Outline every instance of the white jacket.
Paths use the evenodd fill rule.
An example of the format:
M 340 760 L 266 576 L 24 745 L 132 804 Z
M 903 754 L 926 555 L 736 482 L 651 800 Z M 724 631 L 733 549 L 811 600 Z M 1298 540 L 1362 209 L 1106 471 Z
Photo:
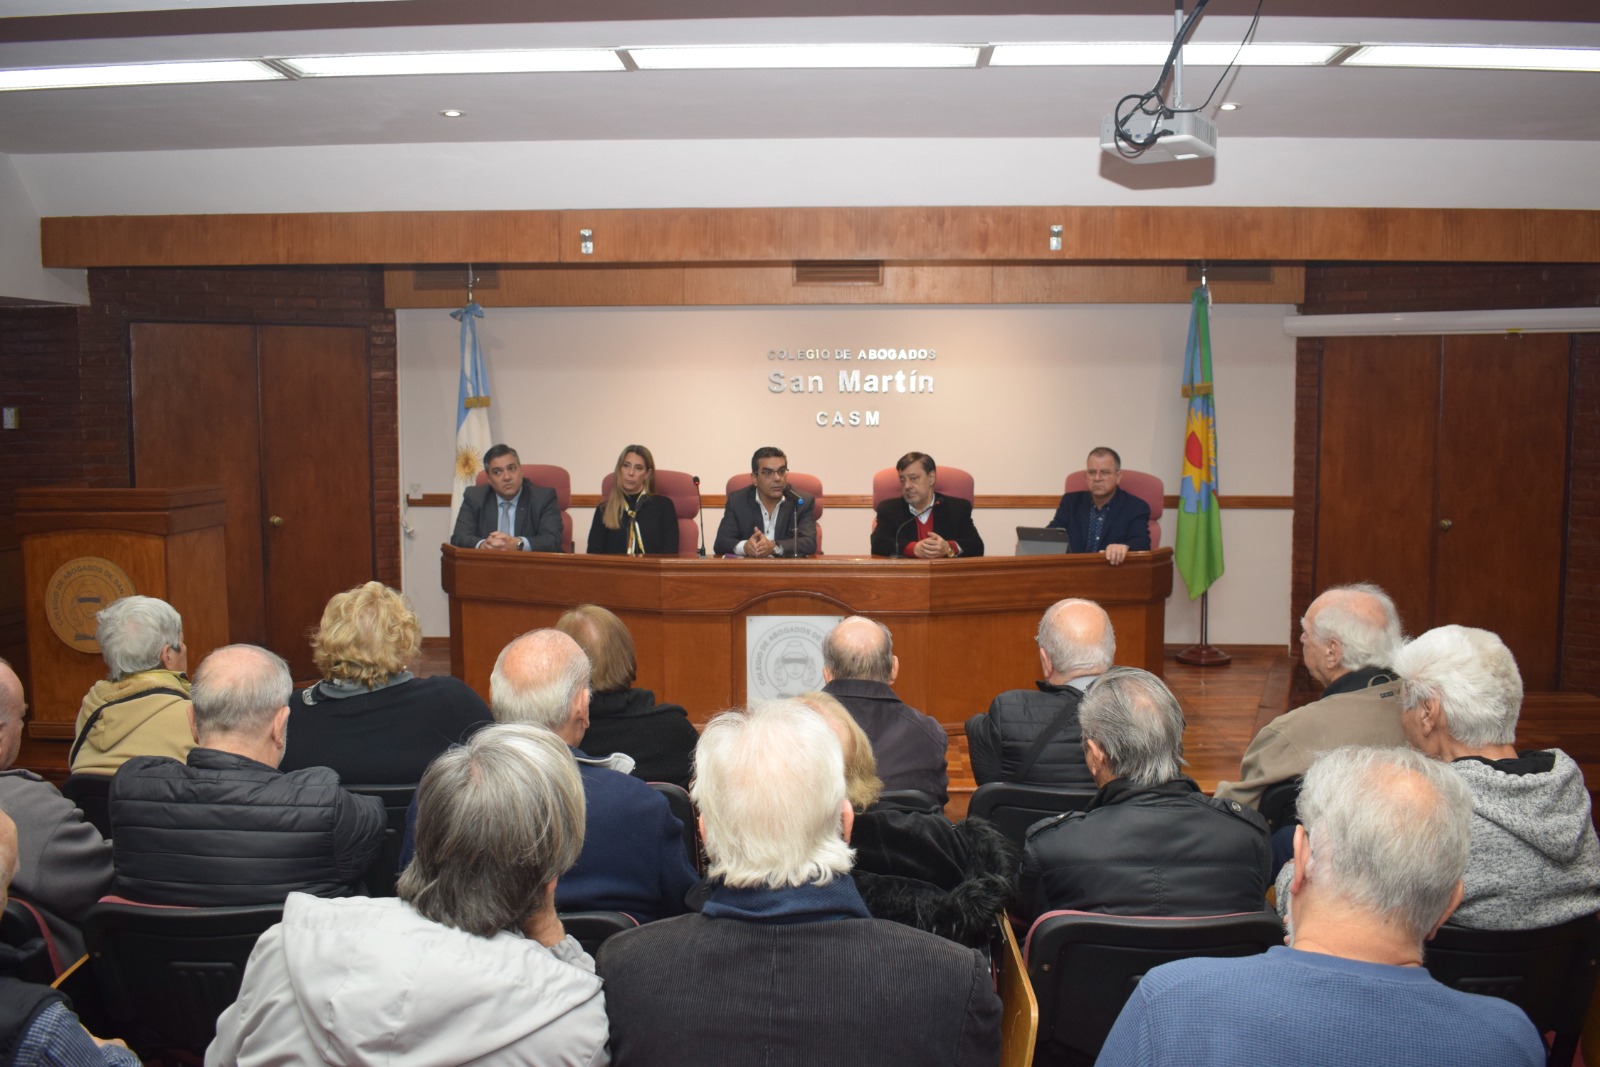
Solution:
M 483 938 L 427 920 L 398 898 L 325 899 L 294 892 L 286 901 L 283 922 L 263 934 L 250 958 L 238 1000 L 219 1017 L 217 1035 L 205 1054 L 206 1067 L 324 1062 L 333 1066 L 440 1067 L 468 1064 L 606 1065 L 608 1028 L 601 983 L 591 958 L 571 936 L 551 949 L 510 931 Z

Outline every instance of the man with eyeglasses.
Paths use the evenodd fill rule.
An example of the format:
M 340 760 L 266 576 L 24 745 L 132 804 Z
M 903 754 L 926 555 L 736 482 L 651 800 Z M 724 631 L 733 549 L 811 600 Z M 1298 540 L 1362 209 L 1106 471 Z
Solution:
M 1150 508 L 1143 500 L 1119 489 L 1121 474 L 1120 456 L 1111 448 L 1102 446 L 1092 450 L 1087 459 L 1086 472 L 1089 490 L 1065 493 L 1048 527 L 1067 530 L 1071 552 L 1103 553 L 1109 564 L 1116 566 L 1123 562 L 1129 551 L 1149 551 L 1151 547 L 1149 532 Z
M 715 555 L 757 558 L 798 557 L 812 556 L 816 549 L 816 524 L 813 500 L 802 497 L 789 488 L 787 458 L 781 449 L 767 445 L 754 452 L 751 463 L 751 487 L 729 495 L 713 546 Z

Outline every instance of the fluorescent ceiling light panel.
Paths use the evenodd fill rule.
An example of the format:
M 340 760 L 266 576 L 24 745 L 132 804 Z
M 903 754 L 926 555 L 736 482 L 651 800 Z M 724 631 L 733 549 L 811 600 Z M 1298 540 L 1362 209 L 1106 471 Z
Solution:
M 224 60 L 145 63 L 0 70 L 0 91 L 141 85 L 280 80 L 287 76 L 261 63 L 250 60 Z
M 359 77 L 363 76 L 620 71 L 625 69 L 617 53 L 608 49 L 538 49 L 521 50 L 378 54 L 278 58 L 277 62 L 305 77 Z
M 1600 72 L 1600 49 L 1550 48 L 1498 46 L 1446 45 L 1366 45 L 1342 62 L 1342 66 L 1372 66 Z
M 1161 66 L 1170 52 L 1170 42 L 1062 42 L 1058 43 L 1019 43 L 994 45 L 989 66 Z M 1193 66 L 1226 66 L 1238 54 L 1237 65 L 1248 66 L 1325 65 L 1346 46 L 1339 44 L 1297 44 L 1251 43 L 1240 49 L 1237 43 L 1191 43 L 1185 46 L 1183 56 L 1185 64 Z
M 628 52 L 640 69 L 780 69 L 865 68 L 974 68 L 981 48 L 977 45 L 909 44 L 801 44 L 792 45 L 670 46 L 629 48 Z

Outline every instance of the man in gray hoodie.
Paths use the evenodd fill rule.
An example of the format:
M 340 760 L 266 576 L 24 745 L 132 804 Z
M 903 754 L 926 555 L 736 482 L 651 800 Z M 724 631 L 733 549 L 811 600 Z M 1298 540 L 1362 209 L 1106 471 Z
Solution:
M 1447 762 L 1464 778 L 1473 796 L 1471 849 L 1462 903 L 1450 921 L 1465 927 L 1508 930 L 1549 927 L 1600 910 L 1600 845 L 1591 819 L 1590 800 L 1580 768 L 1560 749 L 1517 751 L 1513 743 L 1524 689 L 1514 659 L 1499 637 L 1485 630 L 1444 625 L 1405 644 L 1393 664 L 1401 680 L 1402 726 L 1411 745 L 1425 754 Z

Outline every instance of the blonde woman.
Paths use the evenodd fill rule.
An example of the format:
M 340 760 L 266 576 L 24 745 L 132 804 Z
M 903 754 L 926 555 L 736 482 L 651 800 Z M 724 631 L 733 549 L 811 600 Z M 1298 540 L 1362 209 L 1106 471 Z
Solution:
M 677 555 L 679 545 L 677 514 L 671 498 L 654 495 L 655 462 L 649 449 L 641 445 L 627 445 L 618 457 L 610 494 L 596 509 L 587 543 L 587 553 L 636 555 L 653 554 Z
M 280 767 L 286 771 L 313 766 L 328 766 L 338 772 L 343 782 L 369 785 L 417 783 L 431 761 L 451 745 L 463 742 L 480 727 L 493 721 L 487 705 L 468 685 L 449 675 L 418 678 L 408 668 L 420 651 L 421 633 L 417 617 L 401 594 L 374 580 L 333 596 L 310 643 L 322 680 L 291 695 L 287 747 Z

